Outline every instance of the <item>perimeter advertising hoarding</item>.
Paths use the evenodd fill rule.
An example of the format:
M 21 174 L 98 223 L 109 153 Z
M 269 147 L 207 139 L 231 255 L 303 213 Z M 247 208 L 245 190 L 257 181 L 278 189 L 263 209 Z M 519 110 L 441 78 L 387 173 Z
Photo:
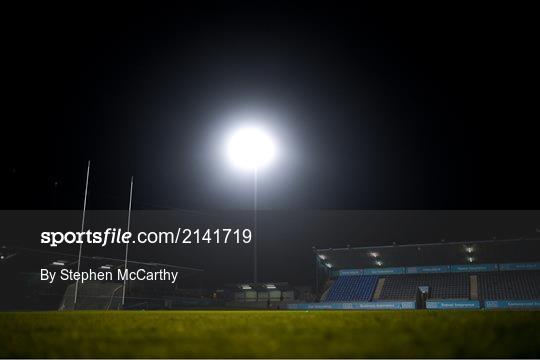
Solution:
M 416 301 L 376 301 L 374 302 L 335 302 L 313 303 L 304 303 L 288 304 L 287 308 L 291 310 L 349 310 L 353 309 L 364 310 L 368 310 L 387 309 L 391 310 L 412 309 L 416 308 Z
M 426 301 L 426 308 L 428 309 L 480 309 L 480 302 L 477 300 L 442 300 L 440 301 Z
M 540 308 L 540 300 L 498 300 L 496 301 L 486 300 L 484 304 L 484 309 L 523 309 L 536 308 Z

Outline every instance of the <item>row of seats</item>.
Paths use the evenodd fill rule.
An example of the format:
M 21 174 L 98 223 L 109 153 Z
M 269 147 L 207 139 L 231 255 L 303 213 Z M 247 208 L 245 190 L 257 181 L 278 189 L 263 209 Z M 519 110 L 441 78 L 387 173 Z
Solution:
M 488 273 L 479 274 L 478 278 L 479 298 L 482 300 L 491 300 L 518 299 L 525 300 L 540 299 L 540 271 L 506 271 L 508 272 Z
M 429 298 L 436 299 L 467 299 L 469 296 L 469 290 L 468 275 L 460 273 L 444 273 L 440 274 L 411 274 L 386 276 L 379 300 L 415 300 L 419 287 L 425 286 L 430 288 Z
M 428 298 L 433 299 L 469 299 L 471 294 L 469 277 L 473 275 L 477 277 L 478 291 L 477 290 L 479 300 L 523 300 L 540 299 L 540 271 L 508 271 L 504 272 L 485 272 L 475 274 L 467 273 L 412 274 L 392 275 L 384 276 L 384 283 L 378 289 L 377 300 L 415 300 L 417 296 L 419 287 L 429 287 Z M 379 276 L 367 275 L 356 276 L 349 275 L 338 277 L 328 291 L 325 301 L 371 301 L 379 280 Z
M 332 285 L 328 292 L 326 299 L 326 301 L 370 301 L 377 282 L 378 276 L 340 276 Z

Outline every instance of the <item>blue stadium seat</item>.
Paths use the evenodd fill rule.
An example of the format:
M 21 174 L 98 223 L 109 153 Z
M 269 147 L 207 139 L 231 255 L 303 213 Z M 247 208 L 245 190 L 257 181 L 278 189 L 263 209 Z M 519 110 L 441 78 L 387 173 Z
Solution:
M 329 290 L 325 301 L 370 301 L 377 283 L 378 276 L 365 276 L 367 275 L 351 276 L 339 276 Z
M 325 301 L 371 301 L 379 278 L 384 281 L 378 300 L 415 300 L 420 286 L 429 286 L 429 299 L 469 299 L 471 293 L 469 279 L 472 273 L 433 273 L 431 274 L 411 274 L 380 276 L 355 275 L 339 276 L 334 282 L 328 291 Z M 477 273 L 478 281 L 478 300 L 525 300 L 540 299 L 540 271 L 525 270 L 527 271 L 498 271 Z
M 414 300 L 420 286 L 426 286 L 430 288 L 430 299 L 469 299 L 469 288 L 468 275 L 461 273 L 442 273 L 438 274 L 416 274 L 394 275 L 386 276 L 379 300 Z
M 507 271 L 483 273 L 478 274 L 478 278 L 479 296 L 481 300 L 525 300 L 540 299 L 540 271 L 528 271 Z

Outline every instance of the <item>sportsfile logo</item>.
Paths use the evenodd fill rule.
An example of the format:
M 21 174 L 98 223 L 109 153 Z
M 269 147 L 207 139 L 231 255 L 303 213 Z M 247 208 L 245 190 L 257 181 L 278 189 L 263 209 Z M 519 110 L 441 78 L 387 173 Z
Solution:
M 64 243 L 69 244 L 101 244 L 103 247 L 110 243 L 112 244 L 116 243 L 121 244 L 129 244 L 132 236 L 132 232 L 122 232 L 121 229 L 109 228 L 104 232 L 94 232 L 90 230 L 83 232 L 41 232 L 41 244 L 47 244 L 51 247 L 56 247 L 59 245 Z
M 108 228 L 104 232 L 88 230 L 84 232 L 41 232 L 41 244 L 47 245 L 51 247 L 56 247 L 61 244 L 91 244 L 105 246 L 112 244 L 128 244 L 132 243 L 147 244 L 225 244 L 249 244 L 252 240 L 252 233 L 250 229 L 234 229 L 230 228 L 214 229 L 202 229 L 178 228 L 176 232 L 169 231 L 153 232 L 138 232 L 134 237 L 132 232 L 124 231 L 120 228 Z

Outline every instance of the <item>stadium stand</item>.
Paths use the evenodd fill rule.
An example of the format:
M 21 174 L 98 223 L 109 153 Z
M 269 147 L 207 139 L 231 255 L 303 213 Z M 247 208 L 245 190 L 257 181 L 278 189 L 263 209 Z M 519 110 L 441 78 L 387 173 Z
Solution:
M 390 304 L 402 301 L 412 301 L 416 308 L 440 308 L 479 308 L 485 304 L 486 308 L 498 308 L 502 307 L 523 308 L 535 306 L 540 298 L 540 270 L 518 270 L 506 271 L 495 270 L 476 272 L 420 273 L 409 273 L 373 275 L 349 275 L 352 270 L 345 270 L 345 274 L 338 275 L 333 281 L 329 282 L 330 286 L 320 299 L 321 303 L 332 304 L 332 308 L 351 308 L 351 303 L 358 302 L 370 303 L 374 305 L 364 305 L 365 308 L 376 308 L 378 302 L 382 306 L 395 306 Z M 508 264 L 512 267 L 531 266 L 531 264 Z M 480 265 L 476 266 L 485 269 L 492 265 Z M 501 268 L 506 268 L 507 264 L 501 264 Z
M 376 276 L 340 276 L 332 285 L 326 297 L 326 301 L 370 301 L 376 286 L 378 277 Z
M 296 309 L 481 309 L 540 309 L 540 239 L 532 238 L 459 242 L 448 242 L 442 241 L 437 243 L 392 245 L 319 249 L 313 248 L 317 269 L 315 283 L 320 302 L 292 306 Z
M 529 271 L 511 271 L 489 272 L 478 274 L 479 286 L 479 296 L 480 300 L 525 300 L 540 299 L 540 271 Z
M 441 274 L 415 274 L 393 275 L 385 277 L 385 281 L 379 299 L 382 300 L 414 300 L 418 294 L 419 287 L 429 287 L 429 298 L 434 299 L 469 299 L 469 287 L 467 275 L 459 273 L 443 273 Z

